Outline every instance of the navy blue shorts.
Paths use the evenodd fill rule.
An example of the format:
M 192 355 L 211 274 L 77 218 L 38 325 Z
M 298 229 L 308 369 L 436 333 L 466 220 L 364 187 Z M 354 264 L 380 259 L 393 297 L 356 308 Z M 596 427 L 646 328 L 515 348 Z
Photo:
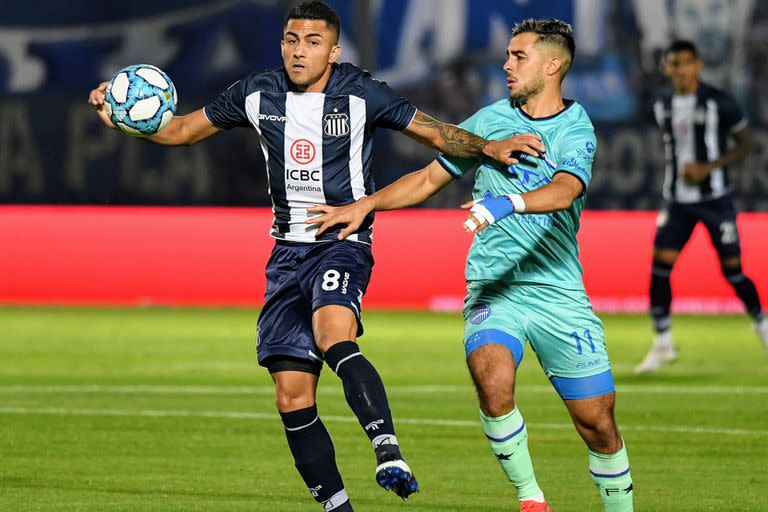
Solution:
M 691 204 L 685 204 L 670 202 L 665 202 L 660 210 L 657 222 L 657 229 L 653 246 L 658 249 L 667 249 L 682 250 L 690 238 L 697 223 L 702 222 L 705 226 L 721 260 L 740 256 L 741 252 L 739 236 L 736 221 L 736 209 L 730 197 L 726 196 L 714 200 Z
M 312 314 L 318 308 L 329 305 L 340 305 L 348 308 L 356 315 L 358 326 L 358 336 L 362 335 L 363 329 L 360 315 L 363 296 L 367 288 L 374 262 L 370 246 L 357 242 L 344 241 L 312 244 L 278 241 L 275 246 L 266 268 L 266 286 L 265 303 L 258 320 L 257 349 L 259 364 L 269 368 L 274 360 L 295 358 L 315 363 L 318 374 L 323 362 L 322 355 L 315 343 L 312 327 Z

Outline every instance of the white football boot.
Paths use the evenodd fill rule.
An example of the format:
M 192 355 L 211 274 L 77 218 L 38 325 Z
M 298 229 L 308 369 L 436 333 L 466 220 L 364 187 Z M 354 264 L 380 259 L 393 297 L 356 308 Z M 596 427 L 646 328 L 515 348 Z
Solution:
M 754 324 L 754 327 L 761 341 L 764 350 L 768 353 L 768 317 L 764 317 L 761 321 Z
M 677 359 L 678 355 L 677 350 L 672 341 L 671 332 L 667 331 L 654 336 L 654 342 L 650 350 L 642 362 L 635 367 L 634 374 L 643 374 L 657 371 L 663 365 Z

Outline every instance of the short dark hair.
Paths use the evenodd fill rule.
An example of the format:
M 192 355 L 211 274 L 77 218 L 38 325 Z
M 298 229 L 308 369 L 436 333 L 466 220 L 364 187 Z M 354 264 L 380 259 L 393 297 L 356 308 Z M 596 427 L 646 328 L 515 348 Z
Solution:
M 683 52 L 690 52 L 694 57 L 698 59 L 699 55 L 698 50 L 695 44 L 691 40 L 686 40 L 678 39 L 671 42 L 669 46 L 664 50 L 664 57 L 665 59 L 674 53 Z
M 529 18 L 515 25 L 513 29 L 512 38 L 523 33 L 534 33 L 538 35 L 540 41 L 558 46 L 568 51 L 572 63 L 575 55 L 575 44 L 572 26 L 564 21 L 552 18 L 548 19 L 539 19 Z
M 311 1 L 306 1 L 299 4 L 289 11 L 285 19 L 284 26 L 287 26 L 290 20 L 294 19 L 305 20 L 323 20 L 335 30 L 338 37 L 340 34 L 340 20 L 336 12 L 328 5 L 322 1 L 315 0 Z

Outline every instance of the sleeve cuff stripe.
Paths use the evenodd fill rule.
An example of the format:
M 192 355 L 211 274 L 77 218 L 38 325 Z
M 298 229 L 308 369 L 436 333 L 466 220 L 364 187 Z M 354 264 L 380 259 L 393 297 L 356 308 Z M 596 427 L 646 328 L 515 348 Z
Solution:
M 207 111 L 208 106 L 207 106 L 202 109 L 204 114 L 204 115 L 210 124 L 216 128 L 222 131 L 225 131 L 225 129 L 217 125 L 211 118 Z
M 456 179 L 463 177 L 461 174 L 456 172 L 447 162 L 441 154 L 439 154 L 436 159 L 441 166 L 452 176 Z
M 564 169 L 558 169 L 553 175 L 553 176 L 559 173 L 565 173 L 573 176 L 577 178 L 581 182 L 583 187 L 582 192 L 579 197 L 584 196 L 586 192 L 587 188 L 587 184 L 583 177 L 573 171 Z
M 413 113 L 409 120 L 401 130 L 401 131 L 407 129 L 413 122 L 418 112 L 418 109 L 414 106 L 412 106 L 413 110 Z

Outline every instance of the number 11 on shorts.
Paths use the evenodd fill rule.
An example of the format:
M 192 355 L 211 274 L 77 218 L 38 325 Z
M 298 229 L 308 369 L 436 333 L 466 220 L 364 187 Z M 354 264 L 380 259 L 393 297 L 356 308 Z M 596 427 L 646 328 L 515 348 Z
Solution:
M 582 339 L 577 331 L 573 331 L 570 335 L 575 339 L 576 343 L 577 353 L 581 354 L 583 353 L 582 344 Z M 583 329 L 583 335 L 589 344 L 592 353 L 595 353 L 595 346 L 589 329 Z

